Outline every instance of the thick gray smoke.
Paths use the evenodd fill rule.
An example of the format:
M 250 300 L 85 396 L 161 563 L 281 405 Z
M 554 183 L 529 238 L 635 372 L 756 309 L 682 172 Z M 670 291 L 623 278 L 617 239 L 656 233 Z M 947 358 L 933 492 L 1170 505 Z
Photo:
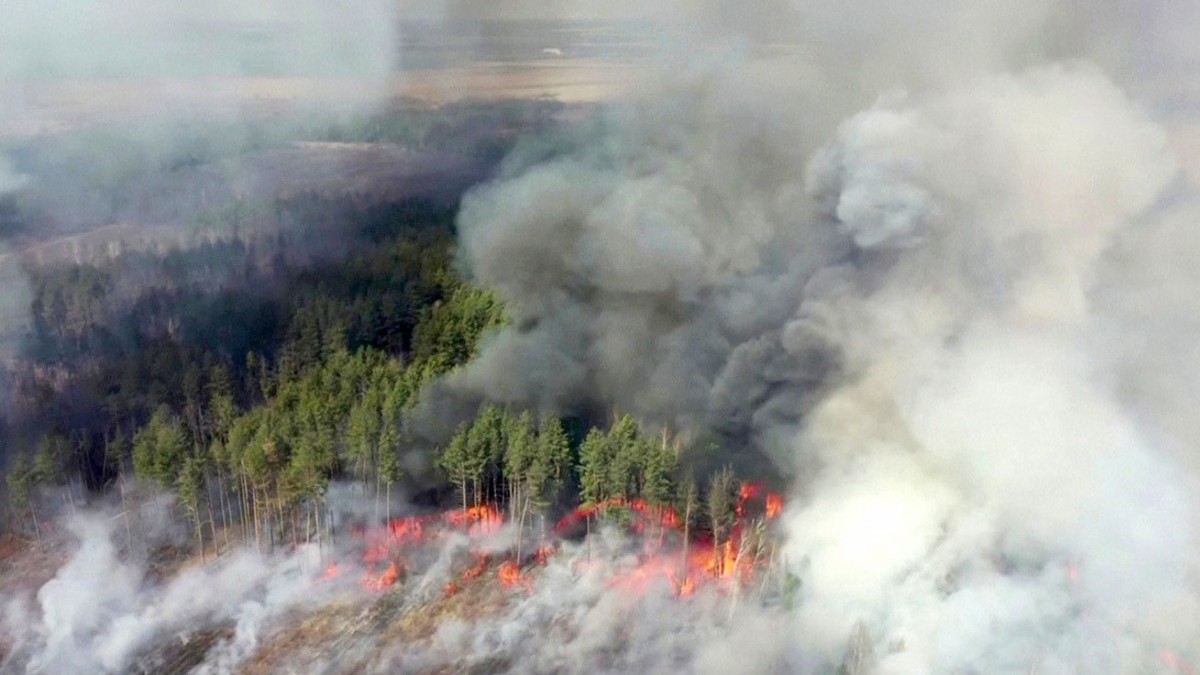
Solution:
M 1197 71 L 1191 48 L 1162 39 L 1196 15 L 1176 4 L 1102 3 L 1099 20 L 1080 21 L 1079 5 L 981 2 L 904 4 L 861 2 L 825 11 L 813 3 L 791 3 L 806 52 L 769 62 L 723 56 L 610 113 L 554 153 L 536 146 L 514 156 L 503 179 L 470 195 L 460 217 L 463 264 L 512 306 L 515 322 L 486 345 L 480 358 L 446 383 L 449 393 L 551 407 L 604 402 L 686 431 L 721 431 L 736 450 L 766 452 L 794 481 L 785 523 L 787 559 L 803 583 L 802 600 L 771 647 L 776 664 L 838 664 L 859 622 L 872 642 L 879 672 L 1127 672 L 1164 667 L 1164 653 L 1195 659 L 1200 638 L 1196 508 L 1200 434 L 1194 422 L 1197 273 L 1197 196 L 1167 138 L 1187 115 L 1180 75 Z M 744 17 L 770 17 L 751 2 Z

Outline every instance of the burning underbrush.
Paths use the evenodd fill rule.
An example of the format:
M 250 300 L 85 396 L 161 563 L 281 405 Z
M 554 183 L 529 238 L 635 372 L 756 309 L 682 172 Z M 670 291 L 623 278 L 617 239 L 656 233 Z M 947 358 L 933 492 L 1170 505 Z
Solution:
M 500 506 L 484 505 L 392 519 L 380 526 L 359 525 L 333 543 L 313 541 L 269 552 L 237 547 L 214 556 L 180 556 L 177 547 L 129 546 L 121 519 L 98 513 L 65 517 L 59 564 L 47 565 L 21 589 L 6 584 L 0 645 L 0 672 L 151 672 L 176 673 L 281 672 L 324 659 L 323 672 L 393 672 L 502 671 L 522 668 L 498 631 L 518 630 L 525 641 L 544 631 L 557 631 L 565 643 L 588 644 L 593 613 L 616 628 L 641 613 L 678 615 L 679 630 L 689 630 L 697 612 L 714 615 L 714 607 L 785 605 L 784 568 L 771 530 L 783 504 L 779 497 L 749 482 L 736 492 L 726 527 L 701 526 L 696 513 L 680 513 L 639 500 L 612 499 L 578 508 L 556 520 L 536 516 L 522 526 Z M 624 637 L 611 635 L 591 646 L 580 662 L 554 667 L 573 671 L 609 658 L 618 670 Z M 46 557 L 31 543 L 5 563 L 6 579 Z M 481 643 L 461 652 L 451 647 L 469 637 Z
M 688 526 L 688 520 L 668 508 L 655 508 L 639 500 L 614 500 L 582 507 L 551 523 L 522 532 L 500 508 L 486 505 L 394 519 L 379 528 L 355 528 L 353 552 L 327 566 L 316 583 L 353 583 L 366 591 L 368 599 L 333 603 L 271 632 L 242 671 L 250 673 L 280 672 L 301 663 L 321 663 L 322 672 L 519 672 L 528 667 L 556 671 L 642 669 L 646 664 L 638 644 L 648 636 L 625 635 L 636 625 L 649 625 L 650 617 L 671 617 L 662 629 L 676 634 L 677 649 L 661 652 L 668 659 L 692 658 L 692 631 L 722 630 L 746 612 L 753 627 L 767 606 L 782 614 L 790 589 L 770 530 L 782 507 L 781 498 L 750 482 L 739 490 L 734 525 L 726 534 Z M 538 652 L 548 663 L 528 664 L 517 644 L 553 635 L 562 653 Z
M 562 518 L 548 531 L 543 521 L 533 543 L 526 541 L 525 528 L 517 528 L 498 507 L 486 504 L 425 515 L 396 518 L 377 528 L 355 527 L 353 537 L 361 543 L 362 586 L 377 591 L 389 589 L 440 564 L 446 579 L 441 588 L 443 596 L 453 596 L 467 583 L 491 574 L 502 588 L 533 590 L 532 570 L 547 565 L 560 551 L 564 541 L 582 541 L 586 551 L 593 527 L 614 524 L 631 535 L 632 561 L 614 567 L 589 555 L 575 564 L 582 569 L 602 567 L 610 574 L 609 584 L 638 594 L 656 582 L 666 582 L 674 595 L 688 597 L 701 587 L 711 585 L 727 590 L 736 585 L 750 585 L 762 568 L 769 565 L 777 553 L 768 526 L 782 512 L 783 497 L 749 481 L 739 488 L 732 524 L 722 533 L 719 528 L 693 529 L 672 507 L 651 505 L 643 500 L 615 498 L 579 507 Z M 342 577 L 346 563 L 335 560 L 324 569 L 324 580 Z M 446 557 L 446 552 L 465 548 L 467 555 Z

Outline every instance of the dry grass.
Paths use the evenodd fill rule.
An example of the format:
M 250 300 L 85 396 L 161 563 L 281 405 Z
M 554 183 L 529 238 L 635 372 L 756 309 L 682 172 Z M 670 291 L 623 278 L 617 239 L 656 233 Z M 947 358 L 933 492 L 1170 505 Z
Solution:
M 413 604 L 409 602 L 403 584 L 379 595 L 367 605 L 360 601 L 346 601 L 326 606 L 289 621 L 266 638 L 252 661 L 243 668 L 244 675 L 263 675 L 294 670 L 297 663 L 332 663 L 336 673 L 360 673 L 372 666 L 382 650 L 396 646 L 411 647 L 428 642 L 444 622 L 450 619 L 477 620 L 500 612 L 507 606 L 514 592 L 503 588 L 497 578 L 498 561 L 494 561 L 482 574 L 471 580 L 459 583 L 457 593 L 442 595 L 427 603 Z

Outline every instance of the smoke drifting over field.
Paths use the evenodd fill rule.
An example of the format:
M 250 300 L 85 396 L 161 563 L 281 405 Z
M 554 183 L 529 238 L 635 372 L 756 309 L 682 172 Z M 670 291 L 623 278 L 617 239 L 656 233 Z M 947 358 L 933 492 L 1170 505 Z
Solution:
M 933 6 L 861 2 L 833 10 L 792 2 L 811 52 L 789 62 L 740 61 L 730 54 L 687 72 L 548 152 L 542 146 L 511 157 L 506 176 L 470 196 L 460 216 L 463 264 L 514 307 L 515 319 L 448 388 L 471 396 L 552 407 L 604 402 L 689 432 L 718 431 L 734 453 L 764 452 L 794 480 L 786 521 L 787 557 L 803 584 L 801 605 L 781 626 L 766 662 L 791 669 L 837 665 L 857 622 L 865 624 L 881 672 L 1116 672 L 1165 667 L 1200 642 L 1195 470 L 1200 438 L 1190 420 L 1197 399 L 1193 358 L 1196 273 L 1178 262 L 1198 254 L 1196 189 L 1182 177 L 1163 130 L 1163 73 L 1195 72 L 1190 54 L 1154 42 L 1165 25 L 1187 19 L 1178 6 L 1106 4 L 1112 19 L 1077 23 L 1079 6 L 975 2 Z M 1152 88 L 1129 79 L 1130 71 L 1160 73 Z M 760 2 L 742 16 L 771 18 L 771 8 Z
M 199 672 L 230 673 L 252 655 L 265 628 L 283 612 L 326 602 L 347 588 L 345 584 L 313 584 L 314 571 L 320 568 L 321 554 L 316 545 L 303 547 L 285 556 L 264 556 L 247 550 L 236 552 L 213 564 L 184 570 L 165 584 L 153 581 L 145 568 L 144 556 L 121 548 L 120 519 L 93 513 L 68 519 L 68 528 L 77 541 L 77 551 L 32 598 L 9 597 L 0 624 L 13 642 L 12 656 L 0 663 L 0 671 L 73 673 L 98 672 L 152 672 L 164 665 L 154 663 L 153 647 L 195 639 L 198 627 L 228 624 L 233 628 L 211 648 Z M 151 515 L 165 516 L 164 504 L 146 510 Z M 149 542 L 170 540 L 162 533 L 150 537 Z

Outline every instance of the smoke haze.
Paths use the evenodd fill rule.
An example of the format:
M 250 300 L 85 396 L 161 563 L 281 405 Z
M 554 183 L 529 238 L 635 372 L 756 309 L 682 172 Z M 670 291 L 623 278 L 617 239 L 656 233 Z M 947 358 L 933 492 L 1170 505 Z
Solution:
M 781 624 L 779 643 L 761 646 L 769 664 L 790 670 L 837 666 L 859 622 L 868 630 L 878 672 L 1124 672 L 1165 667 L 1159 657 L 1199 645 L 1197 563 L 1194 401 L 1195 273 L 1176 263 L 1197 253 L 1195 187 L 1183 175 L 1166 126 L 1188 118 L 1186 73 L 1195 73 L 1194 49 L 1165 37 L 1196 16 L 1176 3 L 1110 4 L 1086 22 L 1073 3 L 855 3 L 835 9 L 791 2 L 802 50 L 792 58 L 765 63 L 732 50 L 694 66 L 555 147 L 515 152 L 502 179 L 471 194 L 461 211 L 462 263 L 481 284 L 497 289 L 516 316 L 440 394 L 557 408 L 606 403 L 695 435 L 718 433 L 732 458 L 761 453 L 793 480 L 786 521 L 786 556 L 804 585 L 799 609 Z M 750 35 L 783 4 L 755 3 L 740 12 Z M 632 669 L 664 669 L 648 660 Z

